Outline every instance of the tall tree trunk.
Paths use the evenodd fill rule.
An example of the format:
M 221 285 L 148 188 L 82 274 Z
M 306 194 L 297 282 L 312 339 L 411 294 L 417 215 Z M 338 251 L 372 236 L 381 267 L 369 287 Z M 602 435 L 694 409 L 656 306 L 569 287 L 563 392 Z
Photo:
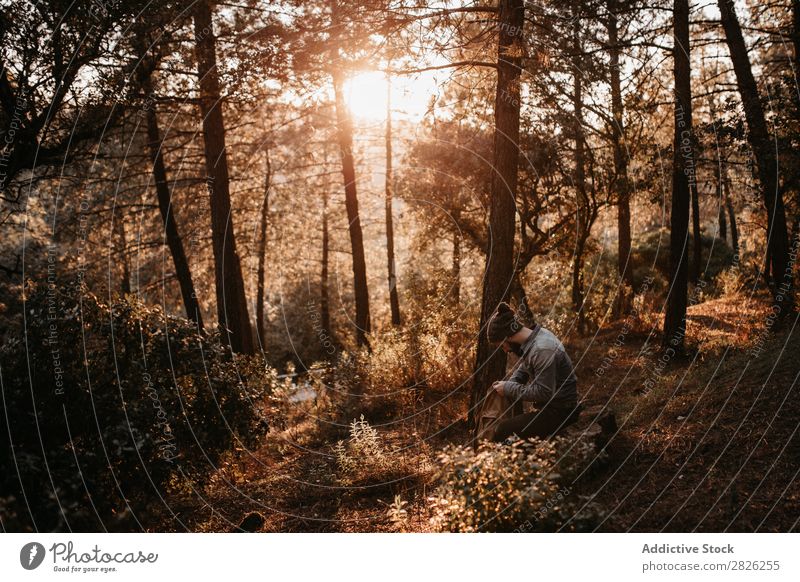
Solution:
M 792 63 L 794 77 L 796 83 L 800 76 L 800 0 L 792 0 L 792 32 L 791 36 L 794 52 L 794 57 Z M 795 101 L 795 114 L 796 118 L 800 118 L 800 95 L 794 92 L 792 94 Z M 794 224 L 797 225 L 800 218 L 800 214 L 796 214 L 794 218 Z M 794 235 L 791 235 L 789 244 L 794 244 Z
M 795 76 L 800 76 L 800 0 L 792 0 L 792 14 L 793 18 L 792 39 L 794 51 L 794 58 L 793 63 Z
M 724 162 L 720 159 L 714 166 L 714 171 L 716 191 L 716 197 L 718 208 L 718 237 L 727 243 L 727 224 L 724 187 L 722 179 L 721 166 Z
M 702 244 L 700 227 L 699 204 L 699 192 L 696 181 L 696 173 L 693 169 L 692 174 L 695 178 L 690 181 L 690 190 L 692 213 L 693 251 L 693 257 L 691 271 L 691 280 L 695 285 L 699 281 L 702 258 Z
M 618 33 L 618 0 L 608 0 L 607 8 L 609 13 L 607 23 L 610 64 L 609 72 L 612 104 L 612 113 L 614 120 L 612 128 L 612 141 L 614 156 L 614 190 L 617 196 L 618 250 L 618 270 L 621 281 L 633 288 L 633 271 L 630 264 L 631 248 L 630 202 L 631 186 L 628 171 L 628 158 L 625 145 L 624 109 L 621 92 L 620 67 L 620 51 Z
M 670 225 L 670 278 L 662 344 L 665 349 L 672 349 L 679 353 L 683 351 L 686 322 L 688 274 L 688 255 L 687 251 L 690 196 L 690 178 L 689 173 L 693 171 L 692 124 L 689 42 L 689 0 L 674 0 L 674 44 L 673 49 L 675 96 L 672 195 Z
M 387 76 L 387 101 L 385 146 L 386 162 L 385 185 L 385 211 L 387 246 L 388 278 L 392 323 L 395 327 L 401 324 L 401 318 L 398 291 L 394 247 L 394 234 L 392 208 L 393 190 L 392 143 L 391 85 L 391 78 Z
M 254 352 L 252 329 L 248 312 L 240 260 L 237 252 L 232 217 L 228 166 L 225 145 L 225 130 L 215 50 L 215 39 L 212 22 L 212 13 L 208 0 L 199 0 L 195 5 L 194 22 L 198 71 L 200 86 L 200 109 L 202 117 L 207 180 L 210 197 L 212 237 L 215 267 L 215 277 L 218 319 L 222 332 L 223 341 L 229 345 L 232 351 L 249 354 Z
M 351 116 L 344 97 L 344 74 L 339 63 L 340 57 L 338 37 L 341 26 L 339 11 L 340 0 L 329 0 L 334 47 L 330 53 L 331 72 L 335 103 L 337 137 L 342 166 L 345 194 L 345 202 L 351 246 L 356 314 L 356 336 L 358 345 L 369 348 L 368 335 L 371 329 L 366 263 L 356 184 L 356 177 L 353 148 L 353 132 Z
M 267 245 L 267 232 L 269 209 L 269 197 L 271 185 L 271 176 L 272 174 L 269 147 L 265 147 L 265 168 L 264 191 L 260 218 L 257 279 L 256 318 L 256 330 L 259 336 L 259 341 L 262 351 L 265 350 L 266 336 L 266 331 L 264 318 L 265 286 L 265 269 Z
M 322 225 L 322 250 L 320 288 L 320 315 L 322 331 L 326 334 L 327 337 L 332 337 L 331 331 L 329 297 L 329 234 L 328 211 L 328 196 L 327 163 L 325 163 L 326 177 L 323 192 Z
M 574 116 L 573 137 L 575 142 L 574 161 L 574 178 L 576 193 L 576 239 L 572 272 L 572 306 L 578 320 L 578 329 L 581 334 L 586 332 L 586 320 L 584 310 L 583 267 L 584 263 L 584 252 L 589 233 L 589 202 L 586 189 L 585 146 L 583 131 L 583 101 L 582 70 L 580 55 L 582 48 L 580 40 L 580 21 L 576 13 L 573 40 L 573 112 Z
M 731 240 L 732 248 L 738 260 L 739 256 L 739 242 L 736 216 L 732 201 L 730 181 L 726 164 L 723 160 L 723 164 L 721 169 L 722 175 L 722 184 L 724 189 L 725 205 L 727 211 L 731 234 Z
M 747 134 L 749 143 L 755 158 L 768 218 L 767 225 L 767 253 L 771 268 L 775 310 L 781 320 L 790 310 L 793 301 L 792 286 L 792 271 L 788 258 L 788 236 L 782 191 L 778 179 L 778 167 L 775 144 L 771 142 L 755 79 L 753 75 L 745 43 L 732 0 L 718 0 L 722 24 L 737 80 L 737 85 L 743 104 L 748 130 Z
M 493 167 L 490 196 L 488 242 L 483 283 L 480 324 L 469 414 L 470 423 L 474 425 L 474 406 L 493 382 L 505 376 L 506 355 L 503 350 L 490 345 L 486 333 L 486 326 L 489 318 L 498 305 L 507 298 L 514 269 L 513 254 L 515 227 L 515 199 L 518 176 L 520 110 L 520 73 L 524 42 L 523 30 L 525 9 L 523 0 L 499 0 L 498 76 L 496 89 Z
M 171 203 L 171 194 L 162 150 L 163 144 L 158 121 L 158 115 L 154 104 L 150 104 L 145 113 L 147 130 L 148 150 L 152 165 L 152 171 L 166 242 L 171 254 L 174 267 L 187 317 L 203 329 L 203 320 L 186 254 L 181 237 L 178 230 Z M 143 81 L 143 90 L 148 97 L 153 94 L 152 80 L 149 75 Z
M 452 268 L 453 288 L 454 304 L 457 305 L 460 303 L 461 277 L 461 238 L 460 233 L 456 231 L 453 235 L 452 260 Z
M 572 306 L 577 318 L 577 326 L 579 334 L 585 334 L 587 325 L 584 310 L 583 273 L 585 246 L 586 239 L 581 235 L 579 235 L 575 244 L 572 272 Z
M 365 255 L 356 186 L 356 179 L 353 149 L 352 123 L 344 96 L 343 78 L 341 71 L 335 69 L 333 73 L 333 81 L 337 122 L 337 133 L 343 172 L 345 195 L 345 202 L 348 221 L 353 263 L 354 290 L 356 309 L 356 329 L 358 345 L 368 345 L 367 335 L 370 331 L 370 321 L 369 298 Z
M 118 215 L 113 217 L 117 251 L 121 265 L 122 271 L 120 286 L 121 295 L 127 295 L 131 293 L 130 274 L 130 270 L 128 258 L 126 234 L 125 229 L 123 216 L 120 211 Z

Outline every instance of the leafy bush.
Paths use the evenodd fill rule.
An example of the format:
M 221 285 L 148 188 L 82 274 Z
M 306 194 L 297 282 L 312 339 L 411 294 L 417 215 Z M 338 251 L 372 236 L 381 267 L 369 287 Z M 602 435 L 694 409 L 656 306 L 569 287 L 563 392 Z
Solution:
M 650 274 L 653 266 L 668 280 L 670 255 L 670 233 L 668 229 L 664 228 L 644 233 L 636 238 L 632 244 L 632 260 L 634 267 L 634 278 L 637 288 L 641 283 L 641 279 Z M 734 263 L 734 252 L 723 239 L 701 234 L 701 277 L 707 280 L 713 279 L 726 268 Z M 687 254 L 691 262 L 693 255 L 694 240 L 690 231 L 687 249 Z
M 649 334 L 654 327 L 658 328 L 661 324 L 659 312 L 666 287 L 666 279 L 657 271 L 641 269 L 635 276 L 637 283 L 635 290 L 626 284 L 620 285 L 616 255 L 607 253 L 591 257 L 586 264 L 586 286 L 585 313 L 591 332 L 612 321 L 622 318 L 631 332 Z
M 633 292 L 631 288 L 620 280 L 616 258 L 606 253 L 598 253 L 589 257 L 585 264 L 584 276 L 585 284 L 584 316 L 589 328 L 587 331 L 593 332 L 608 322 L 617 318 L 626 311 L 633 299 Z
M 420 387 L 439 392 L 452 391 L 463 385 L 470 377 L 473 360 L 472 353 L 475 341 L 475 326 L 471 319 L 463 317 L 455 306 L 442 306 L 428 311 L 418 304 L 410 303 L 405 313 L 408 322 L 401 330 L 393 330 L 371 338 L 372 353 L 361 352 L 358 359 L 360 375 L 364 380 L 367 388 L 373 391 L 413 387 Z
M 590 529 L 601 514 L 595 505 L 574 494 L 571 489 L 573 481 L 595 459 L 594 447 L 584 441 L 570 442 L 558 437 L 549 442 L 537 439 L 517 440 L 510 445 L 483 442 L 476 453 L 470 447 L 452 445 L 441 453 L 440 485 L 432 498 L 432 526 L 439 531 L 463 532 L 554 531 L 564 527 L 570 530 Z
M 392 524 L 395 530 L 400 531 L 404 531 L 406 528 L 408 520 L 408 511 L 406 508 L 408 502 L 402 499 L 402 495 L 395 495 L 393 502 L 390 504 L 386 514 L 389 520 Z
M 350 426 L 350 437 L 345 441 L 338 441 L 334 448 L 338 465 L 343 477 L 342 481 L 346 483 L 360 481 L 365 476 L 380 474 L 390 466 L 387 453 L 376 430 L 361 416 L 359 420 L 353 420 Z
M 414 414 L 420 406 L 433 416 L 450 419 L 463 413 L 462 398 L 442 398 L 443 394 L 460 396 L 468 393 L 464 388 L 471 378 L 477 319 L 466 316 L 455 306 L 441 305 L 426 311 L 421 304 L 410 301 L 404 304 L 404 324 L 400 327 L 374 333 L 369 336 L 370 348 L 341 352 L 333 365 L 328 367 L 323 380 L 330 395 L 332 418 L 341 425 L 362 413 L 376 423 Z M 432 402 L 436 402 L 436 406 L 428 406 Z
M 309 368 L 312 362 L 335 361 L 337 356 L 345 347 L 349 347 L 353 340 L 346 335 L 334 331 L 349 329 L 352 324 L 346 317 L 346 311 L 339 307 L 339 301 L 348 302 L 351 298 L 332 294 L 330 308 L 331 330 L 323 329 L 322 315 L 319 303 L 320 290 L 306 281 L 286 282 L 286 287 L 280 289 L 278 294 L 268 297 L 265 315 L 266 321 L 264 342 L 267 358 L 274 367 L 283 370 L 290 364 L 297 370 L 302 372 Z M 336 288 L 336 276 L 333 272 L 330 283 L 331 290 Z
M 199 332 L 190 320 L 165 316 L 162 311 L 125 298 L 108 305 L 82 287 L 60 288 L 30 285 L 26 291 L 25 306 L 26 332 L 23 338 L 8 342 L 0 351 L 3 397 L 0 433 L 12 442 L 2 444 L 2 466 L 7 469 L 0 478 L 0 496 L 17 504 L 16 523 L 3 525 L 20 530 L 66 528 L 73 530 L 136 529 L 147 527 L 148 510 L 165 507 L 162 498 L 169 489 L 201 483 L 212 471 L 225 451 L 253 446 L 258 435 L 267 429 L 262 410 L 265 368 L 254 359 L 236 358 L 212 336 Z
M 723 271 L 718 277 L 716 282 L 718 290 L 722 295 L 731 296 L 738 294 L 745 286 L 747 282 L 742 272 L 739 269 L 731 268 Z
M 348 438 L 337 442 L 333 449 L 338 468 L 338 479 L 341 484 L 358 488 L 368 488 L 373 494 L 386 488 L 396 493 L 396 489 L 414 483 L 420 483 L 429 479 L 431 467 L 424 452 L 413 455 L 408 455 L 387 444 L 379 432 L 362 416 L 357 420 L 353 420 L 350 424 Z

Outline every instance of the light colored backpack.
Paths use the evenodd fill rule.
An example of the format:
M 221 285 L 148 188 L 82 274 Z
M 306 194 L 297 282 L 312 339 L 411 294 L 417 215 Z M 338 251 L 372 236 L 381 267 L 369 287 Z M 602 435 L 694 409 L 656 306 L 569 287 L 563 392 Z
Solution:
M 510 398 L 500 395 L 490 387 L 484 397 L 479 404 L 476 419 L 475 440 L 474 438 L 475 447 L 480 440 L 492 440 L 496 433 L 498 425 L 503 421 L 523 413 L 521 402 L 513 402 Z
M 525 412 L 521 401 L 514 402 L 508 397 L 499 395 L 490 385 L 483 398 L 478 405 L 473 442 L 473 446 L 477 448 L 478 442 L 482 440 L 493 440 L 499 423 Z M 522 363 L 522 359 L 518 358 L 503 380 L 507 380 Z

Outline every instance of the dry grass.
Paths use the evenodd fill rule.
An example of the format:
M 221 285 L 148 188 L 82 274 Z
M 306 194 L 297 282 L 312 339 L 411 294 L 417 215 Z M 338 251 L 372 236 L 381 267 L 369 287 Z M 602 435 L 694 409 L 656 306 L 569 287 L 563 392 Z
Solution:
M 749 346 L 763 336 L 767 299 L 731 295 L 690 307 L 687 342 L 693 351 L 688 360 L 670 363 L 653 379 L 656 337 L 646 325 L 656 325 L 660 317 L 646 312 L 631 326 L 602 377 L 595 374 L 625 325 L 623 321 L 608 325 L 595 336 L 574 341 L 568 346 L 578 369 L 579 390 L 589 404 L 609 403 L 617 413 L 620 429 L 607 448 L 610 464 L 578 486 L 578 495 L 594 495 L 608 515 L 599 528 L 606 531 L 787 531 L 796 526 L 800 511 L 796 452 L 800 447 L 797 429 L 800 407 L 797 391 L 799 333 L 790 325 L 780 333 L 770 335 L 758 357 L 748 353 Z M 316 410 L 298 417 L 283 431 L 273 431 L 259 450 L 249 453 L 243 451 L 225 461 L 206 490 L 171 500 L 186 528 L 196 531 L 229 531 L 253 510 L 265 516 L 261 531 L 429 531 L 432 513 L 428 499 L 434 489 L 432 460 L 448 444 L 465 442 L 466 393 L 420 387 L 404 388 L 346 402 L 347 419 L 328 417 Z M 385 452 L 382 462 L 355 475 L 344 476 L 333 445 L 348 436 L 348 423 L 365 410 Z M 184 529 L 172 516 L 165 517 L 165 529 Z M 649 391 L 640 390 L 649 378 L 654 380 Z
M 601 475 L 584 484 L 611 513 L 601 529 L 613 531 L 787 531 L 797 528 L 800 515 L 800 485 L 796 479 L 798 467 L 795 452 L 800 444 L 796 429 L 800 408 L 797 397 L 800 343 L 796 317 L 782 332 L 765 335 L 766 300 L 731 296 L 693 306 L 689 313 L 688 340 L 697 350 L 687 361 L 671 362 L 648 393 L 639 395 L 632 388 L 652 371 L 654 356 L 640 357 L 636 344 L 625 347 L 615 369 L 594 389 L 593 402 L 607 401 L 620 412 L 620 431 L 610 446 L 612 465 Z M 752 342 L 766 336 L 766 347 L 758 354 L 751 353 Z

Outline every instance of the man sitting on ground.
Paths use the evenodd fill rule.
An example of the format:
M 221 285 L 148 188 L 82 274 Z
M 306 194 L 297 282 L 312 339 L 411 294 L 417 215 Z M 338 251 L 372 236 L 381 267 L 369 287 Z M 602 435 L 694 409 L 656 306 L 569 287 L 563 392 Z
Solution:
M 522 325 L 508 304 L 502 302 L 489 320 L 487 331 L 489 341 L 496 345 L 502 343 L 503 351 L 515 353 L 521 361 L 509 380 L 495 382 L 492 388 L 512 402 L 519 400 L 533 402 L 537 409 L 533 412 L 515 416 L 500 423 L 494 436 L 494 441 L 502 441 L 513 434 L 521 438 L 536 437 L 547 438 L 576 421 L 579 414 L 577 402 L 577 382 L 572 363 L 563 345 L 553 333 L 536 323 L 532 329 Z

